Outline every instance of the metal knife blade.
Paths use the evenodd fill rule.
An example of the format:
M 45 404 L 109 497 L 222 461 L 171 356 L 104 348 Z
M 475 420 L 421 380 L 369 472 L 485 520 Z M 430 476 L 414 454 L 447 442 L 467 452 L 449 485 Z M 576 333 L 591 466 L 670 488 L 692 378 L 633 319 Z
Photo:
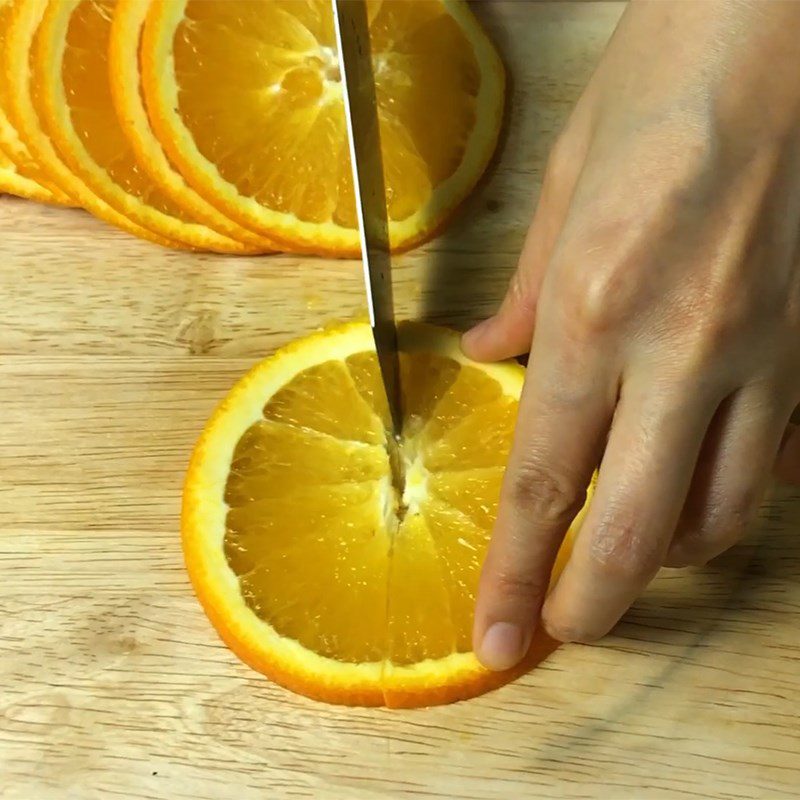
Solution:
M 382 158 L 377 100 L 370 48 L 368 15 L 364 0 L 331 0 L 333 11 L 347 123 L 356 207 L 370 320 L 395 435 L 399 435 L 402 423 L 397 331 L 394 312 L 386 198 Z

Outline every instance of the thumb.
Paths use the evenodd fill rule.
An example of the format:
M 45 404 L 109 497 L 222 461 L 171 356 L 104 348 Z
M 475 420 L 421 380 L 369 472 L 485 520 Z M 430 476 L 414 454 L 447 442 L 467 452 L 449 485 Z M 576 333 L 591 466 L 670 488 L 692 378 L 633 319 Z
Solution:
M 800 485 L 800 426 L 790 425 L 785 435 L 783 443 L 779 452 L 775 468 L 775 477 L 782 482 Z
M 538 299 L 543 278 L 566 217 L 582 162 L 582 152 L 574 152 L 574 141 L 565 140 L 569 147 L 557 146 L 551 154 L 533 221 L 528 231 L 516 271 L 498 312 L 466 333 L 462 340 L 462 349 L 467 356 L 478 361 L 491 361 L 509 358 L 528 352 L 532 343 Z
M 497 313 L 480 323 L 465 334 L 462 339 L 462 349 L 467 356 L 477 361 L 495 361 L 513 357 L 528 352 L 532 343 L 539 292 L 546 268 L 558 237 L 566 208 L 565 203 L 553 201 L 553 183 L 546 180 L 533 221 L 527 233 L 517 269 L 512 278 L 508 289 Z
M 462 349 L 467 356 L 477 361 L 495 361 L 513 357 L 529 351 L 533 336 L 539 282 L 527 275 L 521 265 L 514 275 L 498 312 L 471 329 L 462 337 Z

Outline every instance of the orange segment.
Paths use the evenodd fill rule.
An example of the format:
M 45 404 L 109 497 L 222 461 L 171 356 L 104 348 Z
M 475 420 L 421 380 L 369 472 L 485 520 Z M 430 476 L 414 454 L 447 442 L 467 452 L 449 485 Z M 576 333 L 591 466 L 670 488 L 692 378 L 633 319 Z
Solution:
M 489 539 L 490 527 L 479 527 L 444 503 L 433 499 L 423 506 L 423 516 L 444 570 L 444 584 L 446 589 L 454 627 L 455 647 L 459 652 L 470 652 L 472 645 L 472 621 L 483 558 Z
M 497 508 L 504 471 L 503 467 L 490 467 L 481 469 L 466 469 L 462 471 L 433 473 L 429 476 L 428 482 L 431 498 L 457 511 L 473 524 L 485 532 L 490 531 L 497 514 Z
M 492 403 L 488 403 L 474 413 L 470 413 L 455 423 L 437 440 L 425 431 L 425 446 L 423 457 L 426 468 L 433 472 L 447 470 L 465 470 L 504 466 L 508 457 L 518 410 L 518 403 L 516 399 L 505 396 Z
M 403 219 L 415 210 L 413 204 L 404 209 L 401 204 L 416 193 L 423 202 L 428 200 L 434 187 L 453 177 L 466 155 L 469 133 L 475 129 L 479 112 L 478 99 L 484 78 L 481 65 L 473 49 L 465 46 L 465 31 L 454 17 L 444 11 L 443 5 L 435 0 L 408 3 L 380 2 L 372 27 L 372 44 L 379 55 L 377 65 L 381 78 L 377 83 L 378 101 L 383 112 L 384 126 L 382 133 L 387 139 L 387 186 L 391 194 L 390 207 L 394 219 Z M 436 125 L 430 123 L 431 109 L 436 109 Z
M 282 636 L 292 639 L 321 656 L 354 663 L 382 660 L 386 654 L 386 581 L 389 545 L 388 537 L 374 535 L 380 521 L 375 518 L 375 484 L 354 484 L 328 489 L 325 493 L 307 490 L 266 501 L 256 501 L 232 508 L 228 514 L 224 548 L 228 562 L 239 578 L 242 593 L 248 607 Z
M 392 664 L 402 666 L 418 663 L 427 659 L 439 659 L 449 656 L 455 651 L 456 638 L 444 574 L 436 547 L 423 517 L 417 514 L 409 517 L 402 523 L 393 540 L 389 581 L 388 608 L 389 659 Z
M 400 354 L 401 384 L 403 388 L 404 400 L 404 424 L 407 436 L 415 435 L 426 424 L 441 398 L 457 378 L 459 371 L 459 364 L 451 358 L 445 358 L 433 353 L 422 352 L 411 358 L 406 354 Z
M 39 93 L 38 108 L 42 125 L 66 165 L 102 200 L 130 221 L 156 234 L 189 247 L 227 253 L 259 252 L 259 248 L 242 244 L 202 225 L 185 213 L 162 192 L 139 165 L 119 122 L 113 106 L 109 77 L 108 49 L 115 0 L 56 0 L 48 4 L 36 35 L 33 79 Z
M 384 436 L 381 424 L 359 393 L 347 368 L 341 361 L 328 361 L 307 369 L 295 377 L 289 385 L 278 390 L 265 406 L 264 413 L 266 419 L 279 421 L 302 428 L 307 428 L 339 438 L 375 444 L 383 443 Z
M 142 40 L 142 81 L 151 123 L 169 156 L 195 190 L 229 217 L 291 248 L 341 256 L 356 255 L 359 251 L 343 102 L 331 7 L 329 0 L 209 3 L 204 0 L 152 0 Z M 368 3 L 372 53 L 378 100 L 392 246 L 408 247 L 432 235 L 478 181 L 494 150 L 502 116 L 505 77 L 497 54 L 463 0 L 372 0 Z
M 388 474 L 387 457 L 383 448 L 366 446 L 359 443 L 345 442 L 304 429 L 298 429 L 265 419 L 256 423 L 247 430 L 238 443 L 230 469 L 226 490 L 225 500 L 231 507 L 259 499 L 279 496 L 296 491 L 298 486 L 332 486 L 378 480 Z
M 545 658 L 556 644 L 537 633 L 526 663 L 511 673 L 488 673 L 471 651 L 471 628 L 480 571 L 496 512 L 504 466 L 489 462 L 488 441 L 496 452 L 507 453 L 512 431 L 509 424 L 522 387 L 522 369 L 518 364 L 472 365 L 460 352 L 457 334 L 425 326 L 405 324 L 400 331 L 404 402 L 420 416 L 395 445 L 382 426 L 379 376 L 371 330 L 365 322 L 327 330 L 287 347 L 259 365 L 234 388 L 210 422 L 197 445 L 185 484 L 182 529 L 187 567 L 201 602 L 224 640 L 242 659 L 293 690 L 328 702 L 416 707 L 471 697 L 501 684 Z M 427 453 L 435 453 L 447 469 L 431 471 Z M 571 547 L 568 536 L 553 574 L 557 575 Z M 470 467 L 470 435 L 476 438 L 476 467 Z M 456 462 L 445 457 L 448 441 L 457 445 Z
M 357 389 L 370 408 L 379 416 L 385 428 L 390 428 L 390 413 L 387 399 L 378 363 L 374 355 L 370 353 L 359 353 L 347 358 L 346 363 Z
M 485 375 L 480 369 L 468 366 L 462 366 L 452 384 L 436 404 L 429 417 L 422 434 L 422 441 L 425 443 L 438 441 L 452 428 L 473 412 L 476 406 L 482 406 L 500 398 L 502 394 L 501 387 L 490 377 Z

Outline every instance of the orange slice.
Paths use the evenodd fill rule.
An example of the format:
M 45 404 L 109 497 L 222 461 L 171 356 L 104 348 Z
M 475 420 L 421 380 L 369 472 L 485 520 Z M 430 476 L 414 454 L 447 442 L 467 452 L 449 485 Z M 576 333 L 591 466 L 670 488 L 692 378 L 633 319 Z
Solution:
M 0 149 L 0 193 L 16 195 L 16 196 L 48 203 L 56 202 L 54 195 L 48 190 L 30 178 L 24 176 L 13 162 Z
M 244 0 L 152 0 L 142 42 L 142 83 L 152 126 L 170 158 L 196 190 L 228 216 L 291 249 L 348 257 L 359 252 L 341 85 L 339 78 L 330 0 L 251 2 Z M 495 148 L 504 104 L 504 71 L 495 50 L 463 0 L 372 0 L 369 4 L 373 58 L 378 95 L 391 241 L 394 248 L 407 248 L 432 236 L 478 181 Z
M 2 166 L 4 191 L 40 201 L 65 205 L 73 205 L 70 199 L 61 192 L 46 184 L 46 180 L 16 131 L 8 119 L 5 110 L 7 105 L 6 92 L 6 83 L 0 70 L 0 153 L 3 157 Z M 12 0 L 0 0 L 0 66 L 3 62 L 2 52 L 5 46 L 6 32 L 11 17 Z
M 206 201 L 188 185 L 181 174 L 172 166 L 151 127 L 141 92 L 139 62 L 140 40 L 150 0 L 117 0 L 113 13 L 108 58 L 112 96 L 118 119 L 140 166 L 171 200 L 187 214 L 219 233 L 255 248 L 274 249 L 270 242 L 231 220 Z
M 184 212 L 158 188 L 140 166 L 118 120 L 112 100 L 109 76 L 108 51 L 115 0 L 50 0 L 37 32 L 34 59 L 34 82 L 40 92 L 38 108 L 42 125 L 64 162 L 96 195 L 129 220 L 154 233 L 192 248 L 225 253 L 264 252 L 268 247 L 241 243 L 208 228 Z
M 6 83 L 7 112 L 10 122 L 18 132 L 21 140 L 50 184 L 54 185 L 78 204 L 105 221 L 142 238 L 167 246 L 182 247 L 178 242 L 157 235 L 135 223 L 109 206 L 66 166 L 42 126 L 41 117 L 41 90 L 36 82 L 32 67 L 36 32 L 47 8 L 48 0 L 14 0 L 6 33 L 3 70 Z
M 419 707 L 471 697 L 506 682 L 550 654 L 556 643 L 537 633 L 525 665 L 508 673 L 490 673 L 482 667 L 471 650 L 472 617 L 479 574 L 494 518 L 524 374 L 517 363 L 474 364 L 462 356 L 455 333 L 421 325 L 401 325 L 401 365 L 406 425 L 399 445 L 385 432 L 386 410 L 370 328 L 366 323 L 351 323 L 299 340 L 259 364 L 235 386 L 211 419 L 196 446 L 185 482 L 182 521 L 183 545 L 187 567 L 198 597 L 221 637 L 242 660 L 294 691 L 333 703 Z M 572 537 L 566 538 L 553 575 L 561 571 Z M 403 464 L 402 478 L 393 464 Z

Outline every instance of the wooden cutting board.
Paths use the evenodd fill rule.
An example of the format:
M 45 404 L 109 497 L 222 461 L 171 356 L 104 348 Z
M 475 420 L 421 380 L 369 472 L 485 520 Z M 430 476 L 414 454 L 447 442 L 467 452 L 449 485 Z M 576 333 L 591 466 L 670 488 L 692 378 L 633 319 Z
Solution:
M 766 506 L 758 534 L 705 570 L 664 573 L 606 641 L 596 646 L 565 646 L 537 670 L 515 684 L 468 703 L 411 712 L 333 708 L 293 696 L 244 667 L 219 643 L 187 585 L 178 545 L 180 484 L 190 448 L 209 413 L 237 377 L 264 353 L 324 323 L 365 311 L 359 264 L 284 257 L 236 259 L 168 252 L 119 234 L 77 211 L 46 208 L 4 197 L 0 202 L 0 572 L 0 797 L 19 800 L 137 798 L 208 800 L 428 798 L 796 798 L 800 792 L 800 537 L 800 496 L 779 490 Z M 494 309 L 516 261 L 549 144 L 596 62 L 622 8 L 619 3 L 492 2 L 480 8 L 514 76 L 510 118 L 501 158 L 460 219 L 441 239 L 403 259 L 397 275 L 398 303 L 403 314 L 463 326 Z

